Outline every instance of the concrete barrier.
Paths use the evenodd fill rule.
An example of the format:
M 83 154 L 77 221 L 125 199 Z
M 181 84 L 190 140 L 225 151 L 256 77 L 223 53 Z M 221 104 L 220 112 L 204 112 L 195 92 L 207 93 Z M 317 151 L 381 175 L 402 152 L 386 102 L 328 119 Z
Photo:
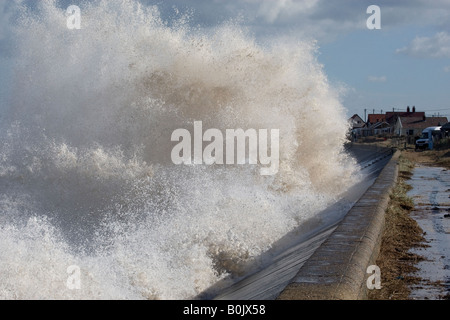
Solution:
M 398 176 L 398 159 L 401 152 L 397 151 L 370 188 L 352 208 L 334 231 L 304 264 L 294 278 L 278 297 L 279 300 L 358 300 L 367 298 L 368 289 L 366 284 L 368 276 L 367 269 L 370 265 L 374 265 L 379 253 L 385 221 L 385 212 L 389 202 L 389 196 Z

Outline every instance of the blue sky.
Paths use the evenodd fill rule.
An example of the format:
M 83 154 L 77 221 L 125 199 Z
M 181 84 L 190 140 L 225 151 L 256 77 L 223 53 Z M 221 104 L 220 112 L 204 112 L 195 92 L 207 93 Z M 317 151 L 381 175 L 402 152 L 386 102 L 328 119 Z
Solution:
M 397 30 L 383 30 L 370 32 L 362 31 L 356 31 L 343 36 L 340 40 L 322 45 L 319 59 L 323 64 L 331 82 L 344 82 L 349 88 L 344 100 L 344 105 L 349 109 L 349 113 L 359 113 L 362 117 L 366 108 L 368 113 L 386 111 L 404 109 L 408 106 L 415 106 L 431 115 L 439 113 L 450 117 L 450 74 L 445 67 L 450 63 L 449 58 L 435 58 L 404 53 L 397 50 L 408 47 L 410 41 L 420 34 L 429 37 L 434 37 L 433 33 L 424 28 L 420 30 L 414 29 L 409 30 L 404 27 Z
M 169 21 L 174 14 L 174 7 L 183 12 L 192 12 L 191 24 L 208 28 L 232 19 L 238 19 L 259 41 L 288 36 L 299 41 L 315 39 L 318 45 L 318 59 L 333 86 L 344 88 L 346 93 L 342 98 L 342 102 L 348 111 L 348 116 L 358 113 L 363 117 L 365 108 L 369 114 L 375 109 L 376 112 L 406 109 L 407 106 L 415 106 L 420 111 L 426 111 L 428 115 L 441 114 L 450 118 L 450 0 L 402 0 L 396 1 L 366 0 L 165 0 L 140 0 L 143 4 L 158 5 L 162 13 L 163 18 Z M 0 55 L 7 50 L 2 47 L 2 39 L 6 38 L 8 7 L 13 1 L 23 2 L 19 0 L 0 0 Z M 366 11 L 370 5 L 378 5 L 381 10 L 381 30 L 369 30 L 366 25 L 366 20 L 371 16 Z M 62 0 L 60 5 L 81 4 L 79 0 Z

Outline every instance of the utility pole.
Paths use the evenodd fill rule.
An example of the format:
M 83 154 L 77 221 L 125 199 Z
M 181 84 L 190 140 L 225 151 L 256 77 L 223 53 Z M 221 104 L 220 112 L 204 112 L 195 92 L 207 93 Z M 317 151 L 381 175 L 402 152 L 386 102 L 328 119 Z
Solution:
M 364 113 L 365 111 L 364 116 L 364 120 L 367 124 L 367 109 L 364 109 Z

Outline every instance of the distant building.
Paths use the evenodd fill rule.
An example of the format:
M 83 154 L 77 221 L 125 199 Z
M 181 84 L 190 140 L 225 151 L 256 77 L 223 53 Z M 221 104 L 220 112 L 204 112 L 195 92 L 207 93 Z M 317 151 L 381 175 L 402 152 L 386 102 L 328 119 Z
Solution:
M 448 123 L 447 117 L 406 117 L 398 116 L 394 125 L 394 133 L 399 136 L 420 136 L 423 130 L 429 127 L 442 126 Z
M 385 122 L 386 120 L 386 114 L 369 114 L 368 117 L 367 124 L 369 127 L 374 125 L 378 123 Z
M 390 124 L 390 125 L 394 125 L 397 120 L 398 117 L 408 117 L 421 118 L 425 119 L 425 112 L 416 112 L 416 108 L 413 105 L 412 109 L 408 106 L 406 112 L 397 112 L 393 111 L 391 112 L 387 112 L 384 114 L 369 114 L 367 123 L 369 127 L 370 126 L 380 122 L 386 122 Z
M 353 130 L 354 129 L 362 128 L 366 125 L 364 120 L 357 114 L 354 114 L 349 120 L 350 124 Z
M 395 125 L 399 117 L 406 118 L 413 118 L 425 120 L 426 118 L 425 112 L 416 112 L 416 108 L 413 105 L 412 109 L 408 106 L 406 112 L 386 112 L 386 121 L 392 125 Z
M 391 134 L 393 129 L 391 125 L 388 122 L 384 121 L 380 121 L 376 123 L 373 123 L 375 124 L 369 126 L 367 129 L 370 135 L 384 135 Z
M 441 126 L 448 123 L 447 117 L 426 117 L 425 112 L 417 112 L 415 105 L 411 108 L 408 106 L 406 111 L 398 112 L 395 111 L 377 114 L 369 114 L 366 126 L 360 130 L 362 136 L 382 135 L 393 134 L 399 136 L 419 136 L 424 129 L 434 126 Z
M 357 114 L 356 114 L 352 116 L 348 121 L 351 127 L 351 131 L 352 135 L 353 138 L 357 138 L 362 136 L 362 131 L 366 126 L 366 124 L 364 120 Z

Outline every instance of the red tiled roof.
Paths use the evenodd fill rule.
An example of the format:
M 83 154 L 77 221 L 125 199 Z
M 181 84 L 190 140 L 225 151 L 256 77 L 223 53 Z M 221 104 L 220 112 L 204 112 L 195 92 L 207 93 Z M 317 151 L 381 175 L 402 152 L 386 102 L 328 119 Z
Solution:
M 428 127 L 439 126 L 441 126 L 447 123 L 448 121 L 446 117 L 429 117 L 424 120 L 420 117 L 400 117 L 401 122 L 403 128 L 420 129 L 424 129 Z
M 386 112 L 386 120 L 389 122 L 393 120 L 394 122 L 396 118 L 395 116 L 413 118 L 420 118 L 424 119 L 425 117 L 425 112 Z
M 370 114 L 369 113 L 367 122 L 371 124 L 375 123 L 380 122 L 386 121 L 386 115 L 384 114 Z

